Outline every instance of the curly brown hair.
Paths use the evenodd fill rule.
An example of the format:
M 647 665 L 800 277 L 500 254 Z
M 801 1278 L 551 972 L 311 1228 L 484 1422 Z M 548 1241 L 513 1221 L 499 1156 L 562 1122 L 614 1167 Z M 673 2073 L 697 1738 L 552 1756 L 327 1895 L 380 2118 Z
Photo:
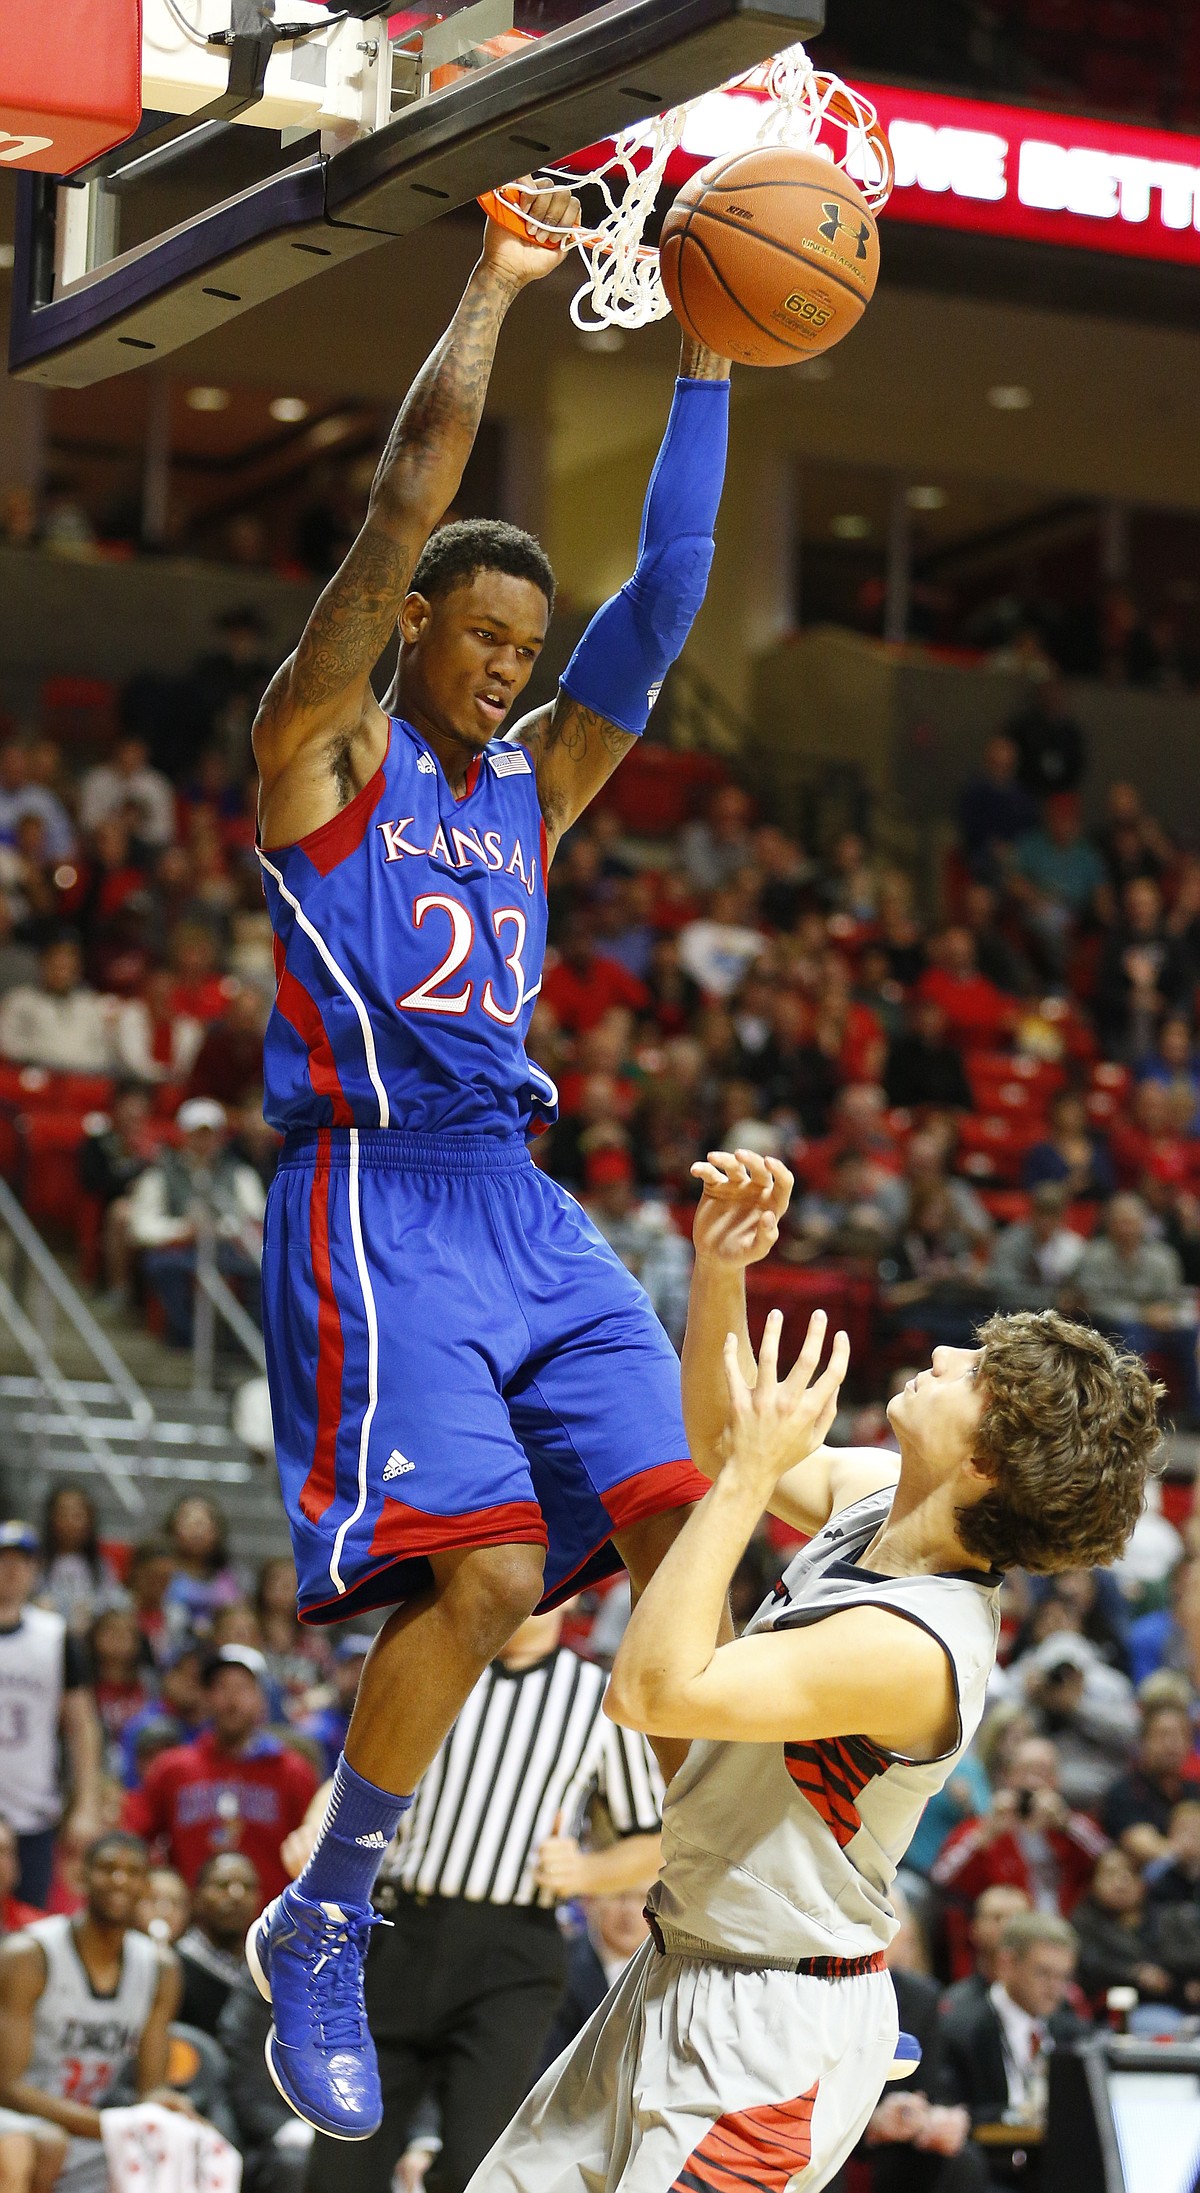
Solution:
M 1147 1477 L 1154 1472 L 1161 1438 L 1156 1406 L 1162 1392 L 1138 1358 L 1117 1348 L 1101 1334 L 1052 1311 L 993 1316 L 978 1332 L 986 1402 L 973 1458 L 994 1482 L 982 1498 L 957 1509 L 956 1526 L 963 1548 L 1002 1569 L 1018 1567 L 1040 1574 L 1110 1563 L 1121 1553 L 1142 1511 Z

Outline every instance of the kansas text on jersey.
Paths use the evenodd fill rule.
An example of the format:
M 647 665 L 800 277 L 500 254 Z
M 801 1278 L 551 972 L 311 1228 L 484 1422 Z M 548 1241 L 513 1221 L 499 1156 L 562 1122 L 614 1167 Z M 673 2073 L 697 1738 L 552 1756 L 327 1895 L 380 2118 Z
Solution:
M 274 933 L 278 992 L 265 1043 L 266 1117 L 283 1131 L 330 1127 L 397 1128 L 428 1133 L 467 1130 L 506 1134 L 549 1123 L 558 1103 L 554 1084 L 526 1056 L 524 1040 L 540 985 L 546 938 L 546 842 L 532 763 L 524 747 L 495 741 L 470 766 L 464 798 L 455 800 L 443 771 L 419 734 L 402 719 L 392 719 L 385 759 L 371 780 L 339 814 L 294 845 L 259 852 Z

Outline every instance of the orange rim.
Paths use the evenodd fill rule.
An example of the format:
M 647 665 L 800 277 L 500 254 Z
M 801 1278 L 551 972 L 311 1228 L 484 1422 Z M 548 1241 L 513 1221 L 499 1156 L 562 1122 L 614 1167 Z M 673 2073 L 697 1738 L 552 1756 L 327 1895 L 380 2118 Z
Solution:
M 561 247 L 560 242 L 536 234 L 516 207 L 511 206 L 498 191 L 489 191 L 479 196 L 478 202 L 490 219 L 508 231 L 551 251 L 557 252 Z

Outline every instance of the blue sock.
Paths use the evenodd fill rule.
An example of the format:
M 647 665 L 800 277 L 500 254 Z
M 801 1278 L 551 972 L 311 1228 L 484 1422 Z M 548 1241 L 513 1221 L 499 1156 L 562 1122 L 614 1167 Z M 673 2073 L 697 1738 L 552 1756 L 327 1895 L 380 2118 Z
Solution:
M 413 1798 L 386 1792 L 356 1774 L 342 1755 L 337 1763 L 331 1796 L 317 1844 L 295 1887 L 310 1901 L 363 1906 L 368 1903 L 383 1856 Z

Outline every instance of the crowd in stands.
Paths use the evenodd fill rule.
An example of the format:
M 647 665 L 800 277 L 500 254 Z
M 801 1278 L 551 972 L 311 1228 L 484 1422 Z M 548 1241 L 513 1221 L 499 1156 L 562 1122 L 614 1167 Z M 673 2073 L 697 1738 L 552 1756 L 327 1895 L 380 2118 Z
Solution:
M 528 1048 L 560 1086 L 561 1121 L 535 1143 L 536 1160 L 581 1197 L 679 1340 L 686 1310 L 693 1162 L 711 1146 L 749 1146 L 784 1159 L 797 1182 L 777 1253 L 751 1277 L 753 1315 L 776 1300 L 797 1320 L 819 1299 L 856 1343 L 841 1437 L 886 1441 L 885 1396 L 939 1342 L 967 1341 L 990 1310 L 1063 1306 L 1149 1356 L 1178 1425 L 1199 1422 L 1196 1293 L 1200 1280 L 1200 857 L 1124 783 L 1089 788 L 1100 826 L 1084 824 L 1085 746 L 1046 691 L 955 790 L 959 828 L 936 911 L 920 905 L 911 876 L 855 831 L 815 847 L 790 834 L 716 763 L 644 748 L 565 843 L 550 875 L 550 951 Z M 275 977 L 256 865 L 246 736 L 261 666 L 249 628 L 224 664 L 209 663 L 184 762 L 153 740 L 162 693 L 130 694 L 131 728 L 82 769 L 42 737 L 0 747 L 0 1162 L 39 1221 L 75 1237 L 86 1276 L 187 1343 L 199 1236 L 256 1315 L 255 1253 L 277 1142 L 261 1121 L 261 1041 Z M 1178 1506 L 1148 1515 L 1118 1576 L 1009 1581 L 1003 1659 L 979 1744 L 923 1822 L 905 1879 L 912 1917 L 895 1955 L 936 2008 L 924 2087 L 882 2103 L 851 2188 L 985 2184 L 997 2153 L 968 2139 L 972 2122 L 1040 2102 L 1039 2053 L 1126 1985 L 1160 2024 L 1200 2011 L 1200 1530 Z M 86 1896 L 84 1847 L 99 1832 L 132 1832 L 154 1861 L 142 1910 L 196 1964 L 188 2020 L 209 2032 L 247 1906 L 282 1883 L 281 1847 L 338 1752 L 367 1639 L 301 1631 L 287 1558 L 244 1576 L 210 1501 L 187 1495 L 154 1538 L 102 1551 L 87 1496 L 64 1486 L 43 1521 L 0 1531 L 0 1647 L 28 1604 L 61 1616 L 70 1648 L 62 1682 L 66 1775 L 0 1841 L 4 1926 L 18 1930 L 29 1906 L 69 1912 Z M 271 2189 L 304 2162 L 261 2079 L 240 2139 Z M 778 1532 L 753 1546 L 735 1587 L 745 1617 L 787 1557 Z M 573 1643 L 607 1659 L 620 1632 L 610 1599 L 572 1615 Z M 232 1999 L 249 2032 L 259 2011 L 238 1985 Z
M 980 1736 L 946 1789 L 927 1809 L 899 1882 L 901 1929 L 889 1957 L 905 2026 L 924 2048 L 918 2077 L 884 2095 L 845 2178 L 843 2193 L 982 2193 L 991 2184 L 1038 2186 L 1049 2054 L 1120 2008 L 1144 2034 L 1180 2032 L 1200 2008 L 1200 1502 L 1178 1531 L 1160 1514 L 1148 1514 L 1118 1572 L 1006 1581 L 1001 1656 Z M 291 1560 L 268 1559 L 251 1580 L 231 1557 L 219 1509 L 197 1493 L 180 1499 L 155 1536 L 132 1548 L 99 1544 L 94 1506 L 82 1485 L 61 1484 L 37 1527 L 19 1520 L 0 1525 L 0 1660 L 19 1636 L 26 1659 L 49 1623 L 64 1665 L 42 1729 L 33 1710 L 0 1817 L 0 2010 L 28 1928 L 46 1911 L 73 1919 L 82 1956 L 103 1950 L 102 1892 L 117 1868 L 133 1883 L 127 1923 L 175 1952 L 172 2076 L 192 2105 L 243 2152 L 251 2193 L 299 2193 L 308 2148 L 262 2068 L 266 2012 L 246 1971 L 242 1946 L 248 1922 L 285 1881 L 311 1842 L 311 1803 L 342 1745 L 368 1635 L 304 1631 L 296 1624 Z M 579 1898 L 576 1844 L 555 1844 L 568 1953 L 554 2045 L 569 2039 L 644 1937 L 639 1898 L 623 1887 Z M 572 1649 L 607 1662 L 620 1630 L 609 1599 L 586 1597 L 567 1616 Z M 442 2125 L 420 2112 L 404 2163 L 405 2184 L 436 2186 Z M 784 1543 L 762 1540 L 735 1594 L 742 1619 L 788 1556 Z M 14 2193 L 48 2193 L 54 2177 L 30 2130 Z M 9 2072 L 0 2047 L 0 2110 L 32 2110 L 28 2086 Z M 29 1746 L 42 1745 L 49 1782 L 25 1771 Z

